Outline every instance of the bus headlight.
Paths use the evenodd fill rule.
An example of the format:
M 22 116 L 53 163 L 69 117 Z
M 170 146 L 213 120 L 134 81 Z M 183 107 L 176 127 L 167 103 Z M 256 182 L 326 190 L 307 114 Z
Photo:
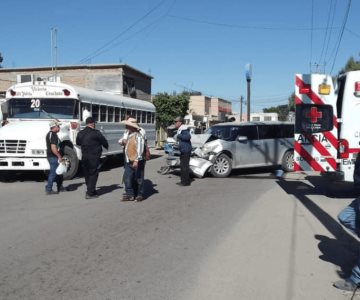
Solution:
M 42 149 L 32 149 L 31 151 L 32 155 L 41 156 L 42 156 L 46 155 L 46 151 Z

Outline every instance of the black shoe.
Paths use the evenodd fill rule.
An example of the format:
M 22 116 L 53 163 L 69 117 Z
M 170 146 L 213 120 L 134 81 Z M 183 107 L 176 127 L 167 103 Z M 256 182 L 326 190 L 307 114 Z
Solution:
M 99 197 L 97 196 L 99 195 L 95 194 L 90 195 L 86 193 L 85 198 L 86 199 L 94 199 Z
M 68 188 L 61 185 L 62 186 L 58 186 L 57 189 L 58 194 L 60 192 L 65 192 L 70 190 Z
M 51 195 L 58 194 L 58 192 L 51 190 L 53 191 L 48 191 L 44 192 L 47 194 L 45 195 Z
M 175 183 L 180 186 L 190 186 L 190 183 L 184 184 L 180 182 Z

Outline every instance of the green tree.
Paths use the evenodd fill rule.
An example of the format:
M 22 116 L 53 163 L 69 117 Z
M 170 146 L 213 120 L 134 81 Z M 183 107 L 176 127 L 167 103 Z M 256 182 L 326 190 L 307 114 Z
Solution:
M 174 119 L 178 116 L 185 116 L 189 106 L 190 93 L 184 92 L 177 95 L 170 95 L 166 93 L 159 93 L 155 95 L 153 99 L 153 103 L 156 108 L 156 123 L 158 128 L 166 129 L 170 125 L 174 123 Z
M 350 57 L 345 65 L 345 66 L 339 73 L 339 74 L 344 73 L 349 71 L 353 71 L 360 70 L 360 61 L 356 61 L 353 57 Z

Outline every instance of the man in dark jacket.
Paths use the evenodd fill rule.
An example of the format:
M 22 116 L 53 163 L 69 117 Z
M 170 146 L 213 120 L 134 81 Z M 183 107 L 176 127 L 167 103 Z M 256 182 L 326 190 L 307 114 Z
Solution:
M 176 137 L 180 153 L 180 163 L 181 177 L 181 181 L 177 183 L 177 185 L 184 186 L 190 186 L 190 169 L 189 165 L 191 152 L 192 151 L 191 136 L 189 130 L 183 125 L 184 121 L 182 117 L 177 117 L 175 120 L 175 127 L 178 129 Z
M 86 122 L 86 127 L 78 133 L 76 140 L 77 145 L 81 146 L 82 156 L 82 164 L 87 190 L 85 197 L 86 199 L 97 198 L 98 196 L 96 192 L 96 185 L 98 177 L 98 168 L 100 164 L 100 159 L 102 152 L 102 147 L 108 149 L 108 143 L 104 136 L 101 133 L 101 132 L 95 129 L 95 122 L 92 117 L 88 117 L 85 122 Z

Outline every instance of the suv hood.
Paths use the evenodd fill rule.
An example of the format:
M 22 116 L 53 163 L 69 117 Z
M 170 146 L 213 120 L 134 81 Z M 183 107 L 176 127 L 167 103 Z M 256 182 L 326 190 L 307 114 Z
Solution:
M 195 135 L 191 135 L 191 143 L 193 148 L 201 147 L 202 146 L 208 141 L 211 136 L 211 134 L 193 134 Z

